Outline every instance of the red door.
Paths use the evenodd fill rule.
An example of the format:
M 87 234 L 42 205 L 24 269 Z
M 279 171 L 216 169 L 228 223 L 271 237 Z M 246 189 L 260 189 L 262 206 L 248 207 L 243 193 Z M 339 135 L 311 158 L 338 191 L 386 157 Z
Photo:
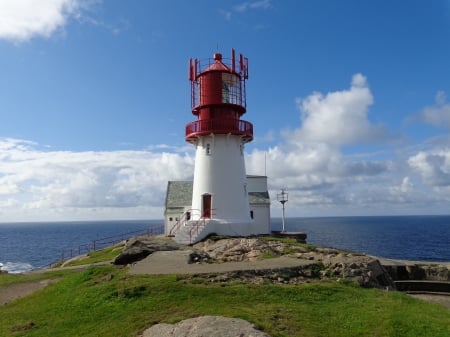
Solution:
M 212 199 L 210 194 L 206 194 L 202 195 L 202 202 L 203 208 L 202 217 L 205 218 L 211 218 L 211 207 Z

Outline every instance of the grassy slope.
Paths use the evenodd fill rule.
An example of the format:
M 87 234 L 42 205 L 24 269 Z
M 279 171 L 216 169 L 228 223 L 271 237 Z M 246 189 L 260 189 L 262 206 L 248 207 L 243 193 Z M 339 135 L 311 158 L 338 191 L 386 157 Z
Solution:
M 388 293 L 375 289 L 362 289 L 352 285 L 335 283 L 295 286 L 231 284 L 226 286 L 205 284 L 198 277 L 192 280 L 175 276 L 132 276 L 127 274 L 125 269 L 120 269 L 110 266 L 101 266 L 66 275 L 62 281 L 32 295 L 0 308 L 0 336 L 136 336 L 138 332 L 157 322 L 173 323 L 183 319 L 200 315 L 221 315 L 246 319 L 274 337 L 293 336 L 378 336 L 450 337 L 450 311 L 437 305 L 416 300 L 404 294 L 393 292 Z M 12 332 L 12 328 L 19 328 L 34 322 L 35 327 L 24 331 Z

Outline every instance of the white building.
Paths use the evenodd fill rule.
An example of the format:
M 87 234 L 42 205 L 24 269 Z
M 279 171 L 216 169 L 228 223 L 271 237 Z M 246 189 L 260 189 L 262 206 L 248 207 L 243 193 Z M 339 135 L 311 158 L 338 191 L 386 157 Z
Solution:
M 192 199 L 193 185 L 193 181 L 169 181 L 167 186 L 164 217 L 165 227 L 165 234 L 169 236 L 174 236 L 178 230 L 189 222 L 192 209 L 191 203 Z M 270 199 L 267 186 L 267 176 L 262 176 L 250 175 L 246 177 L 247 179 L 247 185 L 249 205 L 249 217 L 257 230 L 253 233 L 245 234 L 248 235 L 265 234 L 270 233 Z M 223 232 L 220 227 L 215 226 L 205 233 L 201 238 L 197 237 L 195 241 L 197 241 L 212 233 L 233 236 L 233 233 Z M 236 236 L 243 236 L 237 232 Z M 194 243 L 190 241 L 186 243 Z

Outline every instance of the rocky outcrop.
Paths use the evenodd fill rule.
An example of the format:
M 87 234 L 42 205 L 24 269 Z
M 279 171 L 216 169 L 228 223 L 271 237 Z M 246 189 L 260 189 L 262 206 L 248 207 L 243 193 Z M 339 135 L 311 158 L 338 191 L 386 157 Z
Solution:
M 450 273 L 449 269 L 445 266 L 443 265 L 435 264 L 433 265 L 417 265 L 422 269 L 423 269 L 427 280 L 442 281 L 450 281 Z
M 394 287 L 394 281 L 401 280 L 423 280 L 450 281 L 450 272 L 446 266 L 432 263 L 428 264 L 411 263 L 392 265 L 381 262 L 375 257 L 329 248 L 315 247 L 298 243 L 283 239 L 279 240 L 268 237 L 222 238 L 210 238 L 191 246 L 182 245 L 164 237 L 143 237 L 131 239 L 127 242 L 123 251 L 115 260 L 115 264 L 128 264 L 133 263 L 157 251 L 184 250 L 189 251 L 187 264 L 200 264 L 253 261 L 281 256 L 287 256 L 308 261 L 300 266 L 293 268 L 272 268 L 265 270 L 258 270 L 227 272 L 205 275 L 201 276 L 211 282 L 223 282 L 238 281 L 254 283 L 269 282 L 287 284 L 296 284 L 318 280 L 345 280 L 355 282 L 364 287 L 372 287 L 387 288 Z
M 393 287 L 393 280 L 385 269 L 377 259 L 365 255 L 342 251 L 330 248 L 315 248 L 312 251 L 304 253 L 295 253 L 290 255 L 295 257 L 313 261 L 317 261 L 323 264 L 323 269 L 321 273 L 322 278 L 343 279 L 355 282 L 364 287 Z
M 239 271 L 223 274 L 212 274 L 205 276 L 211 282 L 225 282 L 230 280 L 255 283 L 269 282 L 287 284 L 298 284 L 314 280 L 333 279 L 341 279 L 355 282 L 364 287 L 393 287 L 393 282 L 390 276 L 377 259 L 364 255 L 341 251 L 330 248 L 321 248 L 295 244 L 261 238 L 233 238 L 217 240 L 209 239 L 194 245 L 195 249 L 204 252 L 213 260 L 222 262 L 253 261 L 258 259 L 286 255 L 291 257 L 310 261 L 310 263 L 293 268 L 286 268 L 267 270 Z
M 229 239 L 214 240 L 210 239 L 197 243 L 192 247 L 198 250 L 202 251 L 209 255 L 213 259 L 222 262 L 230 262 L 253 261 L 259 259 L 262 255 L 277 256 L 281 255 L 288 245 L 279 241 L 270 241 L 259 238 L 231 238 Z
M 450 281 L 450 272 L 448 268 L 444 265 L 436 263 L 425 264 L 406 261 L 404 264 L 396 264 L 388 265 L 385 267 L 393 279 L 402 281 L 407 280 L 416 280 L 439 281 Z
M 169 251 L 173 250 L 186 249 L 187 246 L 181 245 L 170 239 L 163 237 L 136 237 L 126 241 L 125 246 L 121 254 L 114 259 L 113 263 L 117 265 L 125 265 L 133 263 L 139 261 L 143 259 L 152 253 L 156 251 Z
M 267 334 L 258 330 L 250 323 L 244 320 L 236 318 L 229 318 L 218 316 L 202 316 L 185 320 L 184 320 L 176 324 L 157 324 L 146 330 L 141 337 L 197 337 L 201 336 L 216 337 L 271 337 Z

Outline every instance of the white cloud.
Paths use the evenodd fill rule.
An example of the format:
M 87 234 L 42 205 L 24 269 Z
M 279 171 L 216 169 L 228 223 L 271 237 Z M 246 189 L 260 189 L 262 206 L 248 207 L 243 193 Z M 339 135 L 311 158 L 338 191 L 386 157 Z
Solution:
M 241 3 L 233 7 L 236 12 L 246 12 L 247 10 L 256 9 L 267 9 L 271 7 L 271 1 L 269 0 L 259 0 L 261 1 L 245 2 Z
M 235 13 L 242 14 L 252 10 L 257 10 L 261 9 L 266 10 L 272 7 L 271 0 L 260 0 L 256 1 L 245 1 L 233 6 L 231 10 L 227 10 L 219 9 L 219 13 L 223 16 L 225 20 L 230 21 L 232 17 L 232 14 Z M 262 25 L 258 25 L 254 28 L 259 30 L 263 28 L 265 27 Z
M 434 126 L 447 128 L 450 129 L 450 103 L 447 102 L 445 92 L 441 91 L 437 91 L 435 99 L 435 105 L 433 106 L 427 107 L 419 113 L 419 119 L 426 123 Z
M 0 39 L 3 39 L 14 42 L 21 42 L 29 40 L 35 37 L 43 37 L 47 38 L 63 28 L 67 23 L 70 17 L 76 17 L 80 15 L 80 11 L 93 0 L 0 0 Z
M 369 107 L 374 100 L 363 75 L 354 75 L 350 89 L 323 94 L 313 93 L 301 102 L 307 102 L 302 121 L 294 130 L 282 133 L 282 140 L 267 149 L 256 148 L 246 155 L 247 174 L 268 174 L 269 190 L 272 200 L 272 216 L 279 216 L 276 195 L 283 187 L 290 193 L 286 210 L 288 216 L 358 215 L 393 214 L 448 213 L 448 203 L 450 199 L 450 162 L 449 137 L 443 137 L 426 141 L 413 147 L 367 153 L 349 153 L 341 148 L 346 145 L 369 140 L 375 141 L 381 128 L 372 124 L 367 117 Z M 155 145 L 141 151 L 82 152 L 53 151 L 31 141 L 0 138 L 0 221 L 19 220 L 76 220 L 140 218 L 162 218 L 167 181 L 192 179 L 194 164 L 192 145 L 176 148 L 166 145 Z M 327 135 L 321 123 L 315 121 L 322 121 L 340 130 Z M 341 124 L 331 112 L 335 111 L 346 123 Z M 271 144 L 276 142 L 274 134 L 268 133 Z M 367 134 L 359 132 L 362 127 Z
M 450 186 L 450 149 L 442 149 L 440 150 L 421 151 L 415 155 L 409 158 L 408 163 L 410 167 L 420 174 L 425 184 L 432 186 L 441 187 Z
M 446 201 L 450 199 L 450 168 L 449 151 L 441 149 L 448 147 L 448 141 L 432 142 L 441 152 L 428 152 L 418 153 L 409 148 L 407 152 L 413 154 L 405 158 L 405 148 L 394 151 L 374 151 L 370 153 L 349 153 L 341 149 L 346 145 L 372 141 L 374 145 L 387 144 L 384 140 L 387 130 L 370 122 L 368 115 L 373 99 L 365 77 L 360 74 L 355 74 L 349 89 L 322 94 L 315 92 L 304 99 L 298 100 L 302 123 L 295 129 L 282 133 L 283 139 L 278 145 L 271 147 L 266 151 L 254 150 L 246 158 L 247 171 L 252 174 L 267 174 L 275 213 L 277 209 L 276 194 L 284 187 L 291 194 L 287 209 L 288 216 L 353 215 L 439 213 L 448 212 Z M 424 184 L 417 178 L 417 172 L 423 177 Z M 395 157 L 387 156 L 386 152 L 393 153 Z M 276 213 L 272 216 L 280 216 Z
M 67 219 L 83 219 L 109 218 L 114 214 L 121 213 L 121 218 L 133 218 L 141 216 L 147 218 L 162 218 L 165 192 L 168 180 L 178 180 L 189 179 L 193 171 L 193 160 L 191 156 L 172 153 L 154 153 L 147 151 L 76 152 L 39 150 L 37 144 L 30 142 L 13 139 L 0 139 L 0 206 L 0 218 L 4 221 L 8 219 L 39 219 L 44 218 Z
M 368 86 L 366 78 L 360 74 L 355 74 L 352 79 L 351 87 L 347 90 L 332 92 L 325 94 L 316 92 L 304 99 L 297 99 L 298 106 L 301 112 L 302 127 L 296 133 L 294 137 L 297 141 L 322 142 L 339 146 L 361 142 L 368 142 L 380 139 L 386 136 L 382 126 L 376 126 L 371 124 L 368 118 L 368 108 L 373 102 L 373 96 Z

